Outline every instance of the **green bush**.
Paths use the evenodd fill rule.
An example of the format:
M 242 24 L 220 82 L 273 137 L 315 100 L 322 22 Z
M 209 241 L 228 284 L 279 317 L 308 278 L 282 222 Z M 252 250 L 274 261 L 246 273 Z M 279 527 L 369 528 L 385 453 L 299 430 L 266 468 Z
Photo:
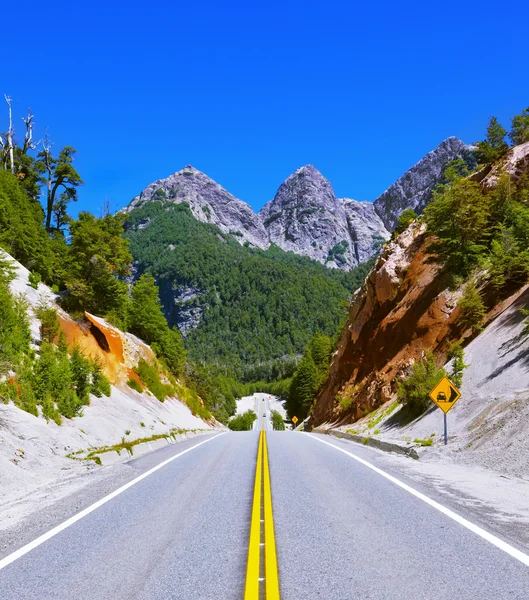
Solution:
M 127 381 L 127 385 L 132 389 L 138 392 L 139 393 L 143 393 L 143 388 L 135 379 L 131 378 Z
M 463 385 L 463 371 L 470 366 L 464 362 L 464 351 L 460 343 L 455 343 L 450 346 L 448 353 L 448 359 L 452 361 L 452 369 L 450 376 L 451 381 L 459 388 Z
M 159 401 L 163 402 L 166 396 L 166 390 L 163 384 L 162 385 L 157 363 L 150 364 L 143 359 L 140 359 L 137 366 L 134 370 L 140 378 L 142 382 Z
M 285 428 L 284 420 L 280 413 L 276 410 L 272 410 L 271 413 L 273 429 L 276 430 L 284 430 Z
M 482 329 L 482 324 L 485 317 L 486 311 L 480 294 L 473 282 L 469 282 L 465 287 L 463 294 L 457 304 L 461 312 L 461 316 L 459 321 L 464 327 L 468 327 L 472 329 L 473 333 L 479 333 Z
M 399 402 L 406 406 L 411 414 L 416 415 L 421 414 L 432 405 L 429 395 L 430 392 L 441 379 L 446 375 L 446 371 L 442 368 L 437 367 L 434 355 L 429 352 L 423 359 L 416 362 L 410 374 L 402 381 L 398 384 L 397 393 L 397 397 Z
M 42 340 L 51 343 L 55 341 L 60 331 L 60 323 L 57 315 L 57 311 L 53 308 L 44 303 L 40 303 L 35 310 L 35 316 L 41 321 L 40 330 Z
M 41 281 L 41 277 L 40 273 L 36 272 L 30 272 L 28 279 L 28 282 L 31 287 L 38 290 L 38 286 Z
M 91 392 L 94 396 L 99 397 L 105 396 L 108 397 L 111 395 L 111 386 L 109 381 L 103 373 L 103 365 L 100 359 L 96 358 L 92 363 L 91 368 Z
M 416 212 L 413 209 L 409 208 L 402 212 L 398 219 L 397 224 L 395 228 L 393 237 L 400 235 L 400 233 L 404 232 L 408 227 L 418 216 Z
M 0 169 L 0 246 L 31 271 L 37 271 L 46 281 L 52 278 L 56 261 L 49 238 L 42 224 L 44 215 L 41 206 L 31 198 L 27 194 L 22 188 L 18 179 L 7 171 Z
M 10 291 L 9 284 L 13 277 L 13 272 L 8 262 L 0 257 L 0 375 L 5 375 L 8 371 L 16 369 L 30 352 L 31 333 L 27 311 L 27 304 L 22 297 L 14 297 Z
M 257 418 L 256 412 L 249 410 L 244 413 L 233 418 L 229 420 L 228 426 L 231 430 L 236 431 L 247 431 L 251 430 L 254 422 Z
M 427 439 L 416 439 L 415 438 L 414 443 L 419 444 L 419 445 L 424 447 L 427 446 L 432 446 L 433 444 L 433 439 L 429 438 Z

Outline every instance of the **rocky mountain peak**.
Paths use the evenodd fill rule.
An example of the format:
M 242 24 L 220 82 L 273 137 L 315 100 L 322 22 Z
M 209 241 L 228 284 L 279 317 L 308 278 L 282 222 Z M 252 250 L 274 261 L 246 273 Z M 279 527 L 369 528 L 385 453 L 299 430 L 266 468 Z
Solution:
M 470 167 L 475 167 L 475 161 L 472 148 L 456 137 L 452 136 L 442 142 L 405 173 L 382 194 L 374 202 L 374 207 L 386 227 L 390 231 L 394 229 L 401 213 L 406 209 L 410 208 L 420 213 L 431 200 L 433 191 L 442 180 L 445 168 L 449 162 L 455 159 L 462 158 L 468 163 Z
M 286 251 L 292 251 L 316 260 L 330 267 L 348 269 L 368 259 L 377 252 L 381 240 L 383 241 L 390 236 L 369 203 L 356 203 L 360 205 L 368 205 L 358 210 L 354 200 L 346 201 L 337 199 L 330 183 L 313 165 L 307 165 L 297 170 L 282 183 L 273 200 L 265 205 L 259 214 L 271 241 Z M 371 223 L 365 222 L 366 217 Z
M 250 206 L 231 194 L 219 184 L 202 172 L 190 165 L 187 166 L 164 179 L 156 180 L 135 197 L 123 212 L 128 212 L 149 202 L 154 201 L 179 204 L 184 203 L 188 204 L 192 213 L 197 220 L 215 225 L 225 232 L 233 235 L 241 244 L 248 243 L 253 246 L 264 249 L 269 246 L 268 236 L 262 224 Z

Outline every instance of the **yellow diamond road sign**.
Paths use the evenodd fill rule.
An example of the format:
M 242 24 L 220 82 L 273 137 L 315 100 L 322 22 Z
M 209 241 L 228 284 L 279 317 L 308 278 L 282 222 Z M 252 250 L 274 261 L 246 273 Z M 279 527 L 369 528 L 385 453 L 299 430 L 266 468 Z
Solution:
M 461 394 L 455 386 L 447 377 L 443 377 L 430 393 L 429 395 L 433 402 L 446 414 L 455 404 L 461 396 Z
M 295 416 L 292 417 L 292 421 L 295 425 L 298 422 L 298 418 Z

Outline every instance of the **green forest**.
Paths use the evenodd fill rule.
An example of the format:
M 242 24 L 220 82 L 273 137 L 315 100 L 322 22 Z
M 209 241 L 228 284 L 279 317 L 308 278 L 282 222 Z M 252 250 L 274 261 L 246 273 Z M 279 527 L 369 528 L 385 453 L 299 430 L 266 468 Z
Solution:
M 371 263 L 349 272 L 328 269 L 319 263 L 273 247 L 265 251 L 242 246 L 230 235 L 224 234 L 215 226 L 197 221 L 186 204 L 151 202 L 146 206 L 131 211 L 125 223 L 126 234 L 138 273 L 151 272 L 167 300 L 164 307 L 171 326 L 176 323 L 171 291 L 175 287 L 195 288 L 202 291 L 195 303 L 203 310 L 199 325 L 187 334 L 185 343 L 191 358 L 203 364 L 215 365 L 217 372 L 234 375 L 239 381 L 275 380 L 292 374 L 293 359 L 300 355 L 314 333 L 319 331 L 332 336 L 342 327 L 351 293 L 360 286 L 369 270 Z

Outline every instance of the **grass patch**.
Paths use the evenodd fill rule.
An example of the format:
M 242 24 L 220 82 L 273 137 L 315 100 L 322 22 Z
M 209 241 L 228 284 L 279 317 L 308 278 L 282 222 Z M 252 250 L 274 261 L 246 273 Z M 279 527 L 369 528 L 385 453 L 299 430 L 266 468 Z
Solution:
M 415 443 L 421 446 L 432 446 L 433 444 L 433 440 L 432 438 L 428 438 L 426 439 L 415 439 L 414 442 Z
M 339 394 L 336 397 L 342 409 L 347 410 L 351 405 L 353 401 L 353 400 L 352 396 L 343 396 Z
M 346 432 L 347 433 L 354 435 L 358 435 L 360 432 L 359 430 L 353 429 L 347 429 Z
M 117 444 L 95 448 L 91 448 L 86 456 L 81 460 L 96 460 L 97 455 L 115 451 L 119 454 L 125 450 L 132 456 L 134 454 L 133 449 L 135 445 L 155 441 L 159 439 L 167 439 L 171 438 L 176 439 L 176 435 L 185 433 L 192 430 L 177 429 L 175 428 L 168 433 L 164 434 L 156 434 L 149 437 L 145 437 L 134 440 L 126 441 L 123 437 L 121 442 Z M 72 454 L 80 454 L 77 452 L 66 456 L 69 458 L 77 458 Z
M 373 415 L 373 418 L 369 419 L 367 426 L 370 430 L 374 427 L 384 419 L 390 415 L 397 407 L 399 405 L 399 401 L 393 401 L 385 410 L 381 411 L 379 409 L 378 414 Z
M 166 386 L 163 385 L 161 381 L 157 363 L 150 364 L 143 359 L 140 359 L 137 366 L 134 370 L 144 384 L 149 390 L 159 401 L 163 402 L 167 394 Z

